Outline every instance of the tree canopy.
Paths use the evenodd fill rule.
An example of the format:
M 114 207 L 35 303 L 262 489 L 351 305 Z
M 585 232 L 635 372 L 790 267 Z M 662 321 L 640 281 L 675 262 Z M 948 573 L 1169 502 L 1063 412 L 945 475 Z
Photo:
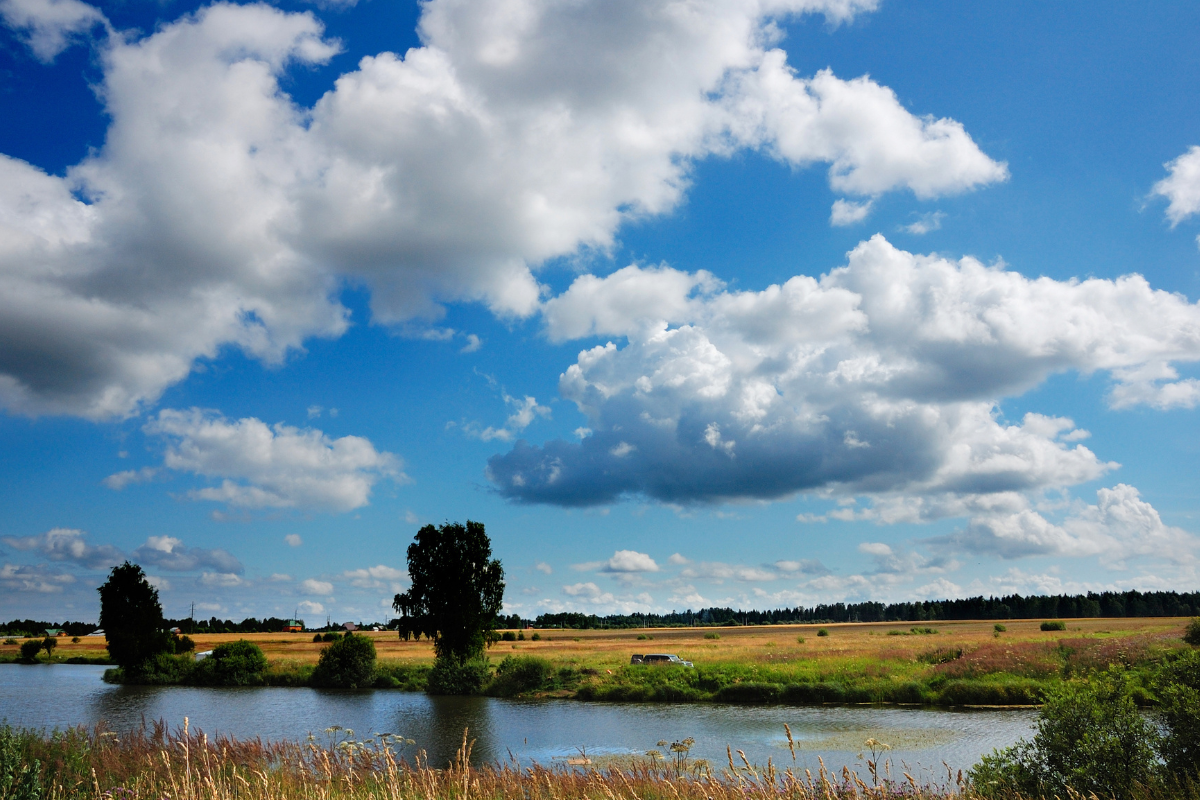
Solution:
M 398 623 L 401 638 L 423 634 L 434 640 L 437 658 L 463 661 L 480 655 L 492 639 L 503 600 L 503 571 L 500 561 L 492 558 L 490 542 L 483 523 L 468 520 L 465 526 L 459 523 L 446 523 L 439 527 L 428 525 L 420 529 L 407 551 L 408 569 L 412 584 L 409 590 L 395 596 L 393 606 L 401 614 Z
M 169 636 L 164 630 L 164 622 L 157 590 L 149 584 L 140 566 L 128 561 L 113 568 L 106 582 L 98 588 L 101 603 L 99 622 L 105 633 L 110 657 L 123 669 L 136 668 L 160 653 L 170 652 L 172 648 Z

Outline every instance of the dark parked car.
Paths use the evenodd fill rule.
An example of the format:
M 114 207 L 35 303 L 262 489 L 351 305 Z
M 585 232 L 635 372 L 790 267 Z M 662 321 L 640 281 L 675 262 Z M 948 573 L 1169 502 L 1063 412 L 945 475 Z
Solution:
M 631 664 L 638 664 L 664 666 L 680 666 L 689 668 L 693 668 L 693 663 L 689 661 L 684 661 L 677 656 L 672 654 L 650 654 L 640 655 L 636 654 L 631 657 Z

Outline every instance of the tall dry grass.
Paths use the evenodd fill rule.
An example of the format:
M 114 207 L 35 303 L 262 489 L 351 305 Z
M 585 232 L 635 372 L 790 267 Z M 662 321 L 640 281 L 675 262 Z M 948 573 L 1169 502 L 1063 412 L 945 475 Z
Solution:
M 960 775 L 952 785 L 925 787 L 906 774 L 894 779 L 873 767 L 865 779 L 845 769 L 838 776 L 821 769 L 817 775 L 770 763 L 763 767 L 751 764 L 740 751 L 729 749 L 727 764 L 717 766 L 688 758 L 686 743 L 671 743 L 665 756 L 653 754 L 600 768 L 582 758 L 573 764 L 550 766 L 512 762 L 472 766 L 469 732 L 465 732 L 455 760 L 444 769 L 430 765 L 410 741 L 386 734 L 365 742 L 352 739 L 352 732 L 331 730 L 329 742 L 279 743 L 214 737 L 184 728 L 170 733 L 162 723 L 140 732 L 118 736 L 103 730 L 85 731 L 81 729 L 48 737 L 21 731 L 24 763 L 37 764 L 42 774 L 41 789 L 30 800 L 354 800 L 564 800 L 582 798 L 593 800 L 780 800 L 829 800 L 845 798 L 911 798 L 915 800 L 971 796 Z

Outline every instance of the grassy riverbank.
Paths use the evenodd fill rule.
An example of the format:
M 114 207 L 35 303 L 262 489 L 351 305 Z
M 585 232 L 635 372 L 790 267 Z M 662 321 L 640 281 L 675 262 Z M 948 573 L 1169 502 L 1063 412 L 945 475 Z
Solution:
M 528 630 L 524 642 L 500 642 L 488 653 L 494 668 L 511 656 L 507 677 L 489 683 L 490 694 L 634 701 L 711 701 L 757 703 L 903 703 L 945 705 L 1022 705 L 1039 703 L 1046 689 L 1062 680 L 1116 663 L 1131 670 L 1139 703 L 1154 703 L 1150 677 L 1159 664 L 1185 645 L 1179 640 L 1188 619 L 1163 618 L 1066 620 L 1063 630 L 1042 631 L 1038 620 L 1005 622 L 1000 632 L 992 622 L 812 625 L 600 631 L 542 630 L 536 642 Z M 261 647 L 270 662 L 262 681 L 269 685 L 307 685 L 323 644 L 313 642 L 311 634 L 197 635 L 198 651 L 244 637 Z M 402 642 L 393 633 L 369 633 L 379 653 L 375 686 L 421 691 L 434 657 L 429 642 Z M 697 664 L 695 669 L 629 666 L 629 655 L 648 652 L 672 652 Z M 95 642 L 83 640 L 77 646 L 64 641 L 56 651 L 56 660 L 99 655 Z

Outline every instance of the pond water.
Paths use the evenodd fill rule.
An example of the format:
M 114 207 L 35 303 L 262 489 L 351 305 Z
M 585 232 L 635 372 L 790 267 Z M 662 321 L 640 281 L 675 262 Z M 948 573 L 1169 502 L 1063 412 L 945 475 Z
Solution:
M 584 753 L 598 763 L 644 753 L 661 740 L 696 739 L 690 755 L 722 765 L 727 761 L 726 746 L 742 750 L 753 764 L 792 765 L 783 725 L 788 723 L 797 742 L 796 765 L 817 771 L 819 755 L 837 773 L 845 765 L 865 776 L 864 743 L 869 737 L 888 744 L 893 776 L 904 770 L 925 782 L 945 782 L 948 770 L 968 769 L 981 756 L 1030 734 L 1035 712 L 1027 709 L 958 711 L 889 707 L 815 707 L 682 704 L 589 703 L 569 700 L 521 701 L 490 698 L 450 698 L 387 690 L 347 691 L 265 687 L 251 688 L 132 687 L 103 684 L 103 667 L 56 665 L 0 665 L 0 719 L 14 726 L 50 729 L 104 722 L 113 730 L 127 730 L 160 719 L 177 728 L 187 715 L 191 726 L 211 734 L 301 740 L 311 733 L 326 741 L 325 728 L 336 725 L 353 729 L 359 740 L 377 733 L 399 733 L 415 740 L 435 767 L 451 760 L 467 727 L 476 742 L 472 759 L 479 763 L 516 759 L 547 764 Z

